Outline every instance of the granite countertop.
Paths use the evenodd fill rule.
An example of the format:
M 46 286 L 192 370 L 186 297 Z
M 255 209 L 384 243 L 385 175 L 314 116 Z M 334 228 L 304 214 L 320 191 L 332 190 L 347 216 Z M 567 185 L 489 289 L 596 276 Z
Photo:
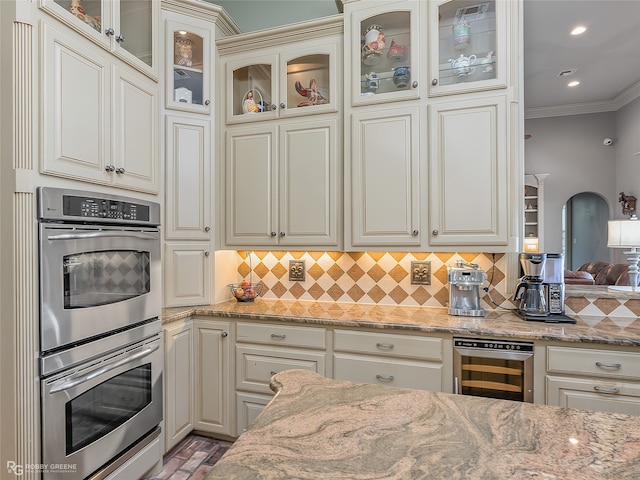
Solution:
M 433 308 L 303 301 L 259 299 L 253 302 L 237 302 L 233 300 L 213 305 L 163 309 L 163 324 L 195 315 L 234 318 L 258 321 L 262 320 L 279 322 L 340 327 L 355 327 L 435 333 L 448 333 L 458 335 L 491 336 L 529 340 L 541 340 L 631 346 L 640 346 L 640 318 L 576 316 L 577 324 L 564 324 L 524 321 L 510 311 L 488 311 L 486 317 L 465 317 L 448 315 L 446 309 Z
M 580 410 L 484 398 L 388 387 L 333 380 L 302 370 L 290 370 L 276 374 L 271 381 L 271 388 L 278 394 L 211 470 L 206 480 L 225 479 L 332 479 L 532 479 L 637 479 L 640 471 L 640 417 Z

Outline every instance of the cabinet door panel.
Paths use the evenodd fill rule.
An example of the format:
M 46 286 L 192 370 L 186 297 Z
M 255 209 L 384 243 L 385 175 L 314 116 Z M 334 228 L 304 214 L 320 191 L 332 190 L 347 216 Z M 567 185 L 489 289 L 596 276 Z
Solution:
M 206 321 L 194 322 L 195 336 L 196 374 L 196 419 L 195 428 L 211 432 L 225 434 L 231 434 L 231 425 L 230 408 L 231 396 L 230 383 L 231 359 L 228 332 L 230 325 L 224 322 Z
M 193 402 L 193 368 L 192 355 L 193 333 L 190 320 L 187 323 L 169 327 L 165 329 L 165 381 L 166 385 L 165 392 L 165 453 L 185 437 L 193 428 L 194 415 Z
M 168 116 L 166 129 L 167 145 L 167 197 L 171 199 L 166 208 L 166 239 L 202 240 L 206 241 L 210 239 L 211 211 L 210 165 L 211 161 L 210 145 L 211 125 L 209 121 Z
M 420 245 L 419 140 L 418 107 L 402 109 L 392 109 L 366 114 L 353 114 L 352 121 L 352 241 L 353 246 L 386 245 Z
M 165 306 L 184 306 L 210 303 L 210 279 L 212 268 L 211 264 L 213 256 L 208 254 L 210 248 L 209 244 L 195 243 L 167 243 L 165 259 Z
M 82 180 L 88 180 L 99 183 L 110 183 L 110 176 L 104 169 L 110 156 L 109 91 L 109 61 L 101 55 L 99 49 L 45 26 L 44 31 L 45 53 L 44 57 L 43 106 L 45 122 L 43 122 L 44 146 L 42 172 Z
M 159 116 L 157 103 L 158 99 L 156 84 L 141 75 L 127 72 L 114 66 L 114 99 L 113 103 L 114 113 L 113 119 L 114 138 L 117 149 L 114 153 L 113 165 L 124 169 L 124 173 L 120 174 L 116 171 L 116 183 L 122 186 L 152 193 L 158 193 L 158 146 L 157 129 Z
M 337 180 L 337 160 L 338 156 L 336 138 L 337 120 L 298 123 L 294 126 L 280 127 L 280 150 L 283 164 L 280 173 L 281 194 L 280 199 L 280 231 L 286 235 L 280 237 L 280 244 L 291 245 L 337 244 L 337 203 L 338 199 Z
M 506 96 L 430 105 L 430 123 L 431 127 L 430 150 L 431 181 L 430 214 L 431 230 L 430 243 L 434 245 L 507 245 L 507 190 L 506 127 Z
M 227 132 L 227 145 L 226 226 L 227 243 L 236 245 L 276 244 L 277 209 L 275 192 L 277 191 L 276 138 L 275 127 L 267 127 L 256 128 L 245 128 Z
M 245 393 L 241 392 L 236 394 L 236 434 L 239 435 L 243 433 L 254 421 L 273 397 L 268 395 Z

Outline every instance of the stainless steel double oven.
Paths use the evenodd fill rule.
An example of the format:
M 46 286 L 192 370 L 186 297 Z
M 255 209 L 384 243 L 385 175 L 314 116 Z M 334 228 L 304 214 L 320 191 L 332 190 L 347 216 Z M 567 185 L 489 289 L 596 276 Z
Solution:
M 161 330 L 160 209 L 158 204 L 125 197 L 90 192 L 41 187 L 38 191 L 40 286 L 40 355 L 42 431 L 42 463 L 47 465 L 66 464 L 72 467 L 59 474 L 48 472 L 44 477 L 69 480 L 105 477 L 128 458 L 158 437 L 162 413 L 162 388 L 163 346 Z

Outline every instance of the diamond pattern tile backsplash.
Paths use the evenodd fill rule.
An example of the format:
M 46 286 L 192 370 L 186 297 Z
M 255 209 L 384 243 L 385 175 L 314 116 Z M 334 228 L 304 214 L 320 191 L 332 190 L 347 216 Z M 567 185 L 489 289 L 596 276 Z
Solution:
M 505 274 L 507 267 L 505 254 L 475 253 L 379 252 L 262 251 L 238 251 L 238 274 L 244 280 L 263 283 L 262 298 L 300 300 L 411 306 L 448 307 L 448 296 L 447 267 L 455 264 L 457 259 L 478 264 L 486 273 L 491 286 L 488 292 L 482 292 L 482 307 L 489 311 L 499 306 L 512 309 L 516 306 L 511 300 L 512 292 L 507 292 Z M 640 314 L 640 299 L 592 298 L 579 296 L 566 299 L 566 311 L 568 315 L 609 316 L 637 318 Z M 431 261 L 431 285 L 411 285 L 411 261 Z M 305 281 L 289 281 L 289 260 L 304 260 L 306 271 Z
M 491 298 L 497 305 L 505 302 L 504 272 L 506 267 L 504 254 L 495 254 L 495 264 L 493 254 L 479 253 L 434 253 L 376 252 L 250 251 L 239 251 L 239 263 L 238 272 L 243 279 L 264 283 L 262 297 L 276 299 L 307 300 L 411 306 L 446 307 L 448 303 L 447 265 L 455 265 L 456 260 L 476 263 L 485 270 L 493 288 L 489 292 L 491 299 L 484 294 L 485 309 L 492 309 Z M 411 261 L 431 261 L 431 285 L 411 285 Z M 289 281 L 289 260 L 304 260 L 306 271 L 305 281 Z M 507 299 L 505 306 L 513 307 Z

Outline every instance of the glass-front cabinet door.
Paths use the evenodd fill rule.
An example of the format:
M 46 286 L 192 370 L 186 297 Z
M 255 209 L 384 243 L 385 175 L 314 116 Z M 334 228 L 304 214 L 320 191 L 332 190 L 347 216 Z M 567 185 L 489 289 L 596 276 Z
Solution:
M 404 1 L 353 12 L 351 18 L 351 44 L 352 84 L 351 93 L 353 105 L 365 104 L 419 98 L 419 43 L 418 2 Z
M 443 95 L 496 88 L 506 88 L 506 57 L 507 53 L 506 8 L 506 0 L 491 0 L 484 2 L 472 0 L 429 1 L 430 88 L 430 96 Z
M 323 39 L 327 43 L 309 42 L 302 42 L 270 55 L 243 54 L 227 62 L 227 123 L 234 123 L 260 121 L 271 119 L 337 111 L 339 92 L 337 85 L 337 40 L 327 41 Z
M 339 94 L 337 86 L 336 71 L 337 51 L 335 42 L 303 49 L 297 48 L 280 54 L 280 102 L 279 106 L 280 116 L 306 115 L 310 113 L 321 113 L 331 111 L 337 111 L 337 103 L 336 98 Z
M 226 81 L 227 89 L 227 123 L 249 122 L 277 118 L 278 111 L 277 96 L 277 78 L 273 75 L 277 70 L 277 54 L 258 57 L 254 57 L 250 60 L 240 60 L 227 63 Z
M 212 57 L 210 31 L 206 29 L 167 20 L 165 32 L 165 43 L 167 55 L 167 65 L 172 65 L 172 68 L 167 68 L 166 89 L 166 107 L 172 109 L 209 114 L 211 110 L 211 63 Z
M 134 67 L 156 80 L 158 71 L 157 52 L 157 26 L 159 22 L 159 2 L 152 0 L 41 0 L 41 8 L 76 31 L 115 54 Z

